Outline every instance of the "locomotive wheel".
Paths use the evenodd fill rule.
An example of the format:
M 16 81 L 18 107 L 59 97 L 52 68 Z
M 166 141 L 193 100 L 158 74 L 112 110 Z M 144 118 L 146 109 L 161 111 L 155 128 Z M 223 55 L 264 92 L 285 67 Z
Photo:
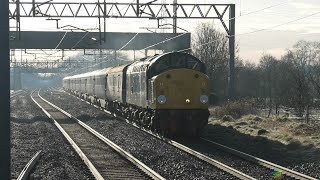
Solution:
M 151 118 L 149 114 L 148 113 L 145 117 L 145 123 L 147 128 L 150 129 L 151 127 Z
M 149 127 L 151 131 L 155 132 L 155 128 L 156 130 L 155 125 L 154 117 L 153 115 L 150 119 L 150 127 Z
M 106 101 L 105 100 L 105 104 L 104 108 L 107 110 L 109 110 L 108 102 Z

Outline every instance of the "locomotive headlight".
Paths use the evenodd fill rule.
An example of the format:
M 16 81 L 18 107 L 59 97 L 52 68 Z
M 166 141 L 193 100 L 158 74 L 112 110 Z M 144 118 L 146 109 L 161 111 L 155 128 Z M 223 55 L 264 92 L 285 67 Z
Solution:
M 166 97 L 164 95 L 160 95 L 160 97 L 159 95 L 157 99 L 158 103 L 163 104 L 166 102 Z
M 203 104 L 209 103 L 208 102 L 209 99 L 207 95 L 201 95 L 200 98 L 200 102 Z

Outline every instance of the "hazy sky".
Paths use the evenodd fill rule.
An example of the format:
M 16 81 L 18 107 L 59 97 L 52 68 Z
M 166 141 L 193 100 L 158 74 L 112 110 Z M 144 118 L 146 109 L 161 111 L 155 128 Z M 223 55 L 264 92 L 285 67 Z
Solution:
M 290 48 L 299 40 L 320 41 L 320 0 L 232 0 L 178 0 L 178 3 L 231 3 L 236 4 L 236 39 L 240 49 L 240 57 L 245 60 L 255 63 L 259 61 L 259 57 L 264 53 L 269 53 L 278 57 L 282 55 L 286 49 Z M 158 22 L 145 19 L 113 19 L 111 18 L 107 20 L 107 31 L 136 32 L 148 32 L 141 27 L 155 27 Z M 55 21 L 47 21 L 43 18 L 23 18 L 21 24 L 22 30 L 55 30 Z M 97 27 L 98 21 L 95 19 L 66 18 L 59 22 L 60 26 L 70 24 L 82 28 L 92 28 Z M 184 20 L 178 20 L 178 26 L 191 32 L 194 32 L 196 25 L 202 22 L 211 22 L 217 28 L 224 32 L 222 25 L 218 20 Z M 131 0 L 106 0 L 109 2 L 136 2 Z M 70 0 L 67 2 L 93 2 L 93 0 Z M 172 3 L 172 0 L 158 0 L 157 4 L 163 2 Z M 53 0 L 53 2 L 65 2 L 65 0 Z M 149 0 L 140 0 L 140 2 L 149 2 Z M 317 13 L 318 14 L 305 18 L 304 17 Z M 304 18 L 298 21 L 290 22 L 300 18 Z M 24 0 L 29 2 L 32 0 Z M 281 25 L 277 27 L 274 26 Z

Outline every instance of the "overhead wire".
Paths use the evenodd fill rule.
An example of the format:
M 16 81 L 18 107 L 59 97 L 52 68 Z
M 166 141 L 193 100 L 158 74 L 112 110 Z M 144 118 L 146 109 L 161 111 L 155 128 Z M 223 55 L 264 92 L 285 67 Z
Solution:
M 74 46 L 72 46 L 71 50 L 72 49 L 78 45 L 90 32 L 89 30 Z M 129 4 L 118 11 L 117 12 L 116 14 L 122 13 L 121 12 L 121 11 L 129 7 L 135 0 L 134 0 L 129 3 Z M 126 47 L 139 33 L 137 33 L 134 37 L 129 40 L 126 44 L 119 49 L 120 50 Z M 95 64 L 92 66 L 98 65 L 104 62 L 108 62 L 107 61 L 103 61 L 101 62 L 100 62 L 96 64 Z M 107 57 L 108 56 L 103 56 L 105 57 L 100 57 L 97 59 L 103 59 Z M 114 16 L 115 16 L 115 14 L 111 13 L 113 14 L 111 16 L 106 19 L 108 19 Z M 99 27 L 101 24 L 100 22 Z M 84 59 L 86 59 L 85 57 Z M 77 71 L 76 69 L 75 71 Z
M 285 23 L 280 24 L 266 28 L 257 30 L 255 31 L 239 34 L 234 35 L 234 36 L 238 36 L 243 35 L 250 34 L 258 32 L 263 31 L 277 27 L 278 27 L 295 22 L 312 16 L 319 14 L 320 12 L 318 12 L 305 16 L 301 17 Z M 171 38 L 160 42 L 147 47 L 140 50 L 138 51 L 141 51 L 157 45 L 174 39 L 183 35 L 187 33 L 184 33 Z M 278 6 L 285 3 L 285 2 L 274 5 L 270 6 L 269 6 L 265 8 L 258 10 L 247 13 L 245 15 L 239 16 L 237 18 L 247 15 L 251 14 L 267 9 Z M 210 42 L 199 45 L 200 46 L 206 45 L 212 43 L 216 41 L 211 41 L 213 42 Z M 177 51 L 179 52 L 187 50 L 192 49 L 191 47 L 189 48 L 188 48 L 181 50 Z M 228 19 L 230 20 L 235 19 L 236 17 L 233 18 Z
M 280 3 L 266 7 L 258 10 L 252 11 L 241 16 L 242 15 L 232 18 L 227 19 L 230 20 L 234 19 L 248 15 L 262 11 L 268 9 L 278 6 L 279 6 L 286 3 L 288 2 L 284 2 Z M 186 33 L 182 34 L 176 36 L 169 39 L 167 39 L 158 43 L 151 45 L 140 50 L 138 51 L 142 51 L 151 47 L 155 46 L 159 44 L 161 44 L 168 41 L 175 39 L 183 35 L 188 34 Z
M 73 45 L 71 49 L 74 49 L 87 35 L 91 32 L 89 31 L 81 37 L 79 41 L 78 41 Z M 66 36 L 68 32 L 67 30 L 66 30 L 64 35 L 61 39 L 58 44 L 55 48 L 56 49 L 58 48 Z M 122 11 L 124 9 L 129 7 L 135 0 L 133 0 L 128 6 L 121 9 L 120 11 Z M 74 19 L 77 13 L 75 13 L 73 17 L 73 19 Z M 112 13 L 112 16 L 108 17 L 108 19 L 114 16 Z M 101 24 L 102 23 L 99 23 L 99 27 Z M 78 5 L 79 5 L 82 3 L 80 2 Z M 59 52 L 62 50 L 57 51 Z M 99 7 L 98 8 L 99 10 Z
M 130 42 L 134 40 L 139 33 L 139 32 L 135 34 L 126 44 L 119 49 L 117 50 L 119 51 L 126 47 Z
M 55 50 L 59 47 L 65 38 L 68 33 L 68 31 L 66 30 L 63 36 L 60 40 L 59 42 L 54 49 Z M 58 50 L 57 52 L 50 54 L 49 54 L 48 58 L 52 55 L 57 53 L 63 50 L 60 50 L 62 49 Z M 75 19 L 76 13 L 74 13 L 73 17 L 73 21 Z M 79 6 L 82 2 L 83 1 L 81 0 L 81 2 L 78 3 Z
M 282 26 L 288 24 L 305 19 L 309 17 L 314 16 L 320 13 L 320 11 L 313 13 L 299 18 L 283 23 L 273 26 L 266 28 L 261 29 L 254 31 L 246 33 L 239 34 L 236 36 L 241 35 L 243 35 L 250 34 L 258 32 L 263 31 L 270 29 L 271 29 Z
M 245 33 L 237 34 L 232 36 L 238 36 L 250 34 L 259 32 L 275 28 L 275 27 L 279 27 L 285 25 L 295 22 L 314 16 L 318 14 L 320 14 L 320 10 L 319 12 L 317 12 L 304 16 L 300 18 L 295 19 L 287 22 L 283 23 L 273 26 L 266 28 L 260 29 L 258 30 Z M 198 45 L 199 46 L 201 47 L 202 46 L 213 43 L 219 40 L 215 40 L 213 41 L 212 41 Z M 185 48 L 187 49 L 180 50 L 177 52 L 185 51 L 193 48 Z M 228 37 L 233 37 L 231 36 L 230 36 Z
M 116 15 L 117 14 L 121 13 L 121 11 L 129 7 L 135 0 L 132 0 L 134 1 L 130 1 L 132 2 L 130 3 L 129 4 L 118 11 L 117 11 Z M 72 48 L 72 49 L 83 40 L 85 36 L 86 36 L 91 32 L 89 31 L 80 39 L 81 40 L 77 42 Z M 113 14 L 109 17 L 107 17 L 107 19 L 105 20 L 107 20 L 115 16 L 115 14 Z M 101 26 L 101 22 L 97 25 L 100 26 Z
M 64 35 L 59 42 L 55 48 L 56 50 L 58 48 L 66 36 L 68 32 L 67 30 L 66 30 Z M 73 21 L 75 18 L 77 13 L 74 13 L 73 17 Z M 82 2 L 79 2 L 78 5 L 81 5 Z M 79 0 L 81 1 L 83 0 Z
M 249 12 L 244 14 L 241 13 L 240 15 L 233 18 L 229 18 L 228 20 L 237 19 L 241 17 L 256 13 L 269 9 L 282 5 L 288 3 L 286 2 L 288 1 L 284 2 L 268 6 L 261 9 L 259 9 L 252 11 Z M 180 20 L 180 21 L 184 22 L 188 22 L 185 20 Z M 193 23 L 199 23 L 197 22 L 190 22 Z M 188 23 L 190 23 L 189 20 Z
M 249 15 L 255 13 L 266 10 L 267 9 L 273 8 L 287 3 L 288 2 L 284 2 L 280 3 L 268 6 L 264 8 L 252 11 L 244 14 L 240 14 L 240 15 L 233 18 L 228 19 L 230 20 L 238 18 Z

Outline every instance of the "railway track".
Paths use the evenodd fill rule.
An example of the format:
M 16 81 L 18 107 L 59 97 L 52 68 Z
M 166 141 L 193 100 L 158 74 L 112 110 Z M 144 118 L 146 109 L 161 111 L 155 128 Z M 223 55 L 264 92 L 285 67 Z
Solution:
M 20 174 L 17 179 L 18 180 L 25 180 L 29 177 L 30 173 L 30 172 L 38 160 L 39 160 L 40 156 L 41 150 L 37 152 L 29 161 L 25 166 Z
M 268 175 L 270 179 L 275 178 L 275 173 L 277 173 L 284 179 L 299 179 L 303 180 L 305 179 L 316 180 L 316 178 L 311 177 L 307 175 L 294 171 L 276 164 L 267 161 L 262 159 L 242 152 L 220 144 L 214 142 L 203 138 L 199 139 L 205 143 L 208 143 L 226 153 L 228 153 L 237 158 L 242 160 L 239 161 L 245 161 L 244 165 L 250 163 L 257 167 L 253 169 L 260 169 L 263 171 L 269 171 Z M 254 174 L 251 176 L 246 173 L 243 173 L 237 170 L 232 168 L 229 166 L 199 152 L 194 150 L 193 149 L 175 141 L 166 138 L 158 134 L 156 134 L 149 130 L 145 129 L 126 119 L 106 110 L 94 105 L 94 107 L 104 111 L 109 114 L 113 115 L 115 117 L 125 121 L 130 124 L 139 129 L 177 148 L 208 163 L 221 169 L 241 179 L 258 179 L 262 177 L 258 177 L 254 178 Z M 75 96 L 73 96 L 85 102 L 90 103 L 79 98 Z
M 273 179 L 277 176 L 282 179 L 288 179 L 311 180 L 318 180 L 312 177 L 292 170 L 276 164 L 262 159 L 248 154 L 234 149 L 212 141 L 204 138 L 199 137 L 202 142 L 202 145 L 206 145 L 204 143 L 210 144 L 216 148 L 220 149 L 221 151 L 229 153 L 237 158 L 243 159 L 244 161 L 252 163 L 257 165 L 259 167 L 255 167 L 255 169 L 263 169 L 262 171 L 270 170 L 269 177 L 265 177 L 263 178 Z M 118 117 L 119 118 L 126 121 L 128 123 L 143 131 L 176 147 L 183 151 L 195 156 L 195 157 L 199 158 L 208 163 L 214 165 L 214 159 L 209 156 L 205 155 L 202 153 L 191 148 L 191 146 L 188 146 L 183 143 L 180 143 L 176 141 L 169 139 L 158 134 L 156 134 L 149 130 L 140 127 L 124 118 Z M 256 177 L 251 168 L 251 174 L 248 172 L 240 171 L 244 174 L 251 175 L 255 179 L 261 179 L 261 177 Z M 191 143 L 200 143 L 197 139 Z M 226 162 L 225 165 L 230 167 L 233 166 Z M 208 149 L 208 146 L 205 147 Z M 233 167 L 237 169 L 239 168 Z M 279 173 L 277 175 L 275 173 Z
M 211 144 L 214 147 L 234 155 L 242 158 L 246 160 L 260 165 L 264 167 L 269 168 L 275 171 L 280 172 L 285 175 L 291 177 L 295 179 L 299 179 L 303 180 L 307 179 L 312 180 L 316 180 L 316 178 L 311 177 L 295 171 L 289 169 L 273 163 L 262 159 L 243 152 L 237 150 L 223 145 L 208 139 L 201 137 L 201 141 Z
M 251 179 L 249 180 L 256 179 L 233 168 L 214 159 L 206 156 L 185 146 L 174 141 L 170 140 L 158 135 L 153 133 L 150 131 L 144 129 L 129 121 L 128 120 L 111 113 L 111 112 L 104 110 L 106 112 L 109 114 L 113 115 L 113 116 L 122 120 L 124 120 L 128 123 L 136 127 L 159 139 L 164 142 L 169 144 L 190 155 L 191 156 L 201 160 L 211 165 L 236 177 L 240 179 Z M 91 104 L 90 103 L 83 100 L 77 97 L 79 99 L 89 104 Z M 103 110 L 99 107 L 95 105 L 94 104 L 95 107 L 100 109 Z
M 86 164 L 96 178 L 97 179 L 165 179 L 131 155 L 109 140 L 79 120 L 73 117 L 69 114 L 40 96 L 39 91 L 32 91 L 31 96 L 32 100 L 45 112 L 48 117 L 52 119 L 54 123 L 63 134 Z
M 11 93 L 10 94 L 10 98 L 12 98 L 18 95 L 23 93 L 25 91 L 21 90 L 17 90 L 19 91 L 15 91 Z

